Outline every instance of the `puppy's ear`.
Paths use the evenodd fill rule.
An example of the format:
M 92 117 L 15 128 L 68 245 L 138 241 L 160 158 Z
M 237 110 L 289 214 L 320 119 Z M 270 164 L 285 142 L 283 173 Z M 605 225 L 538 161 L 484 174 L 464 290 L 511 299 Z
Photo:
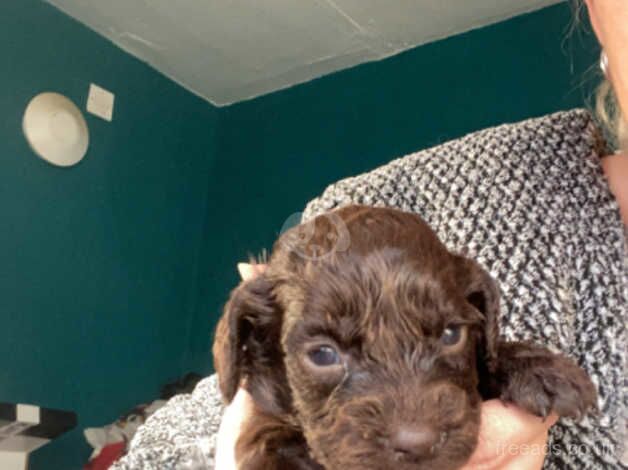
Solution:
M 538 416 L 545 417 L 554 412 L 560 416 L 568 417 L 579 420 L 588 412 L 596 409 L 597 394 L 596 388 L 584 370 L 578 366 L 576 362 L 567 356 L 556 354 L 546 348 L 523 342 L 499 342 L 499 365 L 496 372 L 491 379 L 491 395 L 515 404 Z
M 489 373 L 493 373 L 497 366 L 499 327 L 500 297 L 498 286 L 491 276 L 475 261 L 465 258 L 461 258 L 462 262 L 461 277 L 459 281 L 463 287 L 467 301 L 480 312 L 483 317 L 484 332 L 478 346 L 478 363 Z
M 218 376 L 220 389 L 224 399 L 228 402 L 232 401 L 239 387 L 243 385 L 262 409 L 271 413 L 279 411 L 285 394 L 285 370 L 280 342 L 280 337 L 283 313 L 277 304 L 273 290 L 273 283 L 263 274 L 251 280 L 243 282 L 233 291 L 217 326 L 215 339 L 213 347 L 214 363 Z

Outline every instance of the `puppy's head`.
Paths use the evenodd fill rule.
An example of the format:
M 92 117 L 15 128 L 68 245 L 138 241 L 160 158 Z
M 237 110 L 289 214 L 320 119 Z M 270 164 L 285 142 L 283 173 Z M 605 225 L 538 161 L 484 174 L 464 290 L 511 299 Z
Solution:
M 257 278 L 242 284 L 233 292 L 218 327 L 214 352 L 222 393 L 228 402 L 243 383 L 262 412 L 278 416 L 302 430 L 313 458 L 328 469 L 396 468 L 403 469 L 432 468 L 446 469 L 459 467 L 470 455 L 476 444 L 481 400 L 479 388 L 480 377 L 491 372 L 496 360 L 498 293 L 493 281 L 476 263 L 448 252 L 429 228 L 418 216 L 390 209 L 347 206 L 285 233 L 276 243 L 267 271 Z

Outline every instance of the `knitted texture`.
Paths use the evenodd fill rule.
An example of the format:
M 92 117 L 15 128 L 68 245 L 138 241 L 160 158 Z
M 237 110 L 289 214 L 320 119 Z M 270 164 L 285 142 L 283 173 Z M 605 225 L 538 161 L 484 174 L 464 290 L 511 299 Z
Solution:
M 110 470 L 202 470 L 213 469 L 216 439 L 224 407 L 218 387 L 216 376 L 212 375 L 198 383 L 193 393 L 177 395 L 152 415 L 147 420 L 138 430 L 129 445 L 127 454 L 112 466 Z
M 575 110 L 488 129 L 393 161 L 366 174 L 342 180 L 328 187 L 320 197 L 310 202 L 303 215 L 303 221 L 334 208 L 351 203 L 393 207 L 420 214 L 450 249 L 478 260 L 498 281 L 502 296 L 500 324 L 503 338 L 510 340 L 531 340 L 570 355 L 587 371 L 598 388 L 600 416 L 586 418 L 578 424 L 564 418 L 552 429 L 544 469 L 627 469 L 620 461 L 626 432 L 628 401 L 626 310 L 628 303 L 628 260 L 625 231 L 617 203 L 610 192 L 599 162 L 604 149 L 600 134 L 588 111 Z M 185 458 L 192 442 L 210 438 L 202 453 L 209 463 L 213 457 L 212 439 L 219 425 L 220 406 L 213 377 L 198 384 L 204 392 L 188 399 L 194 404 L 182 406 L 186 398 L 167 405 L 150 418 L 131 444 L 129 453 L 114 469 L 148 468 L 182 468 L 176 460 Z

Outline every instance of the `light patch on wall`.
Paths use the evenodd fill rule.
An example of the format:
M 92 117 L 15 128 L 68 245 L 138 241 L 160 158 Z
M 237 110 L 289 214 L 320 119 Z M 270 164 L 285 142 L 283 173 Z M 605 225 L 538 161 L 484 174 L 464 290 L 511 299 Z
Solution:
M 93 83 L 90 85 L 87 102 L 87 111 L 107 121 L 112 121 L 114 102 L 115 97 L 113 93 Z

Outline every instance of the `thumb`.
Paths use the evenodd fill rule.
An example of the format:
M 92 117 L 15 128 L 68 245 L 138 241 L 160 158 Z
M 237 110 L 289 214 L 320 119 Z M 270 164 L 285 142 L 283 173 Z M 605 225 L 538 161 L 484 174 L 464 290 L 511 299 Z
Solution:
M 236 470 L 237 468 L 235 457 L 235 448 L 243 423 L 252 411 L 252 400 L 249 394 L 243 388 L 239 388 L 233 400 L 225 409 L 218 432 L 216 444 L 215 465 L 215 469 L 228 470 Z
M 477 466 L 471 468 L 503 468 L 499 466 L 493 467 L 494 463 L 502 462 L 511 450 L 540 440 L 544 442 L 549 429 L 559 418 L 553 414 L 544 419 L 531 414 L 513 404 L 506 404 L 499 400 L 488 400 L 482 404 L 480 429 L 477 447 L 468 463 Z

